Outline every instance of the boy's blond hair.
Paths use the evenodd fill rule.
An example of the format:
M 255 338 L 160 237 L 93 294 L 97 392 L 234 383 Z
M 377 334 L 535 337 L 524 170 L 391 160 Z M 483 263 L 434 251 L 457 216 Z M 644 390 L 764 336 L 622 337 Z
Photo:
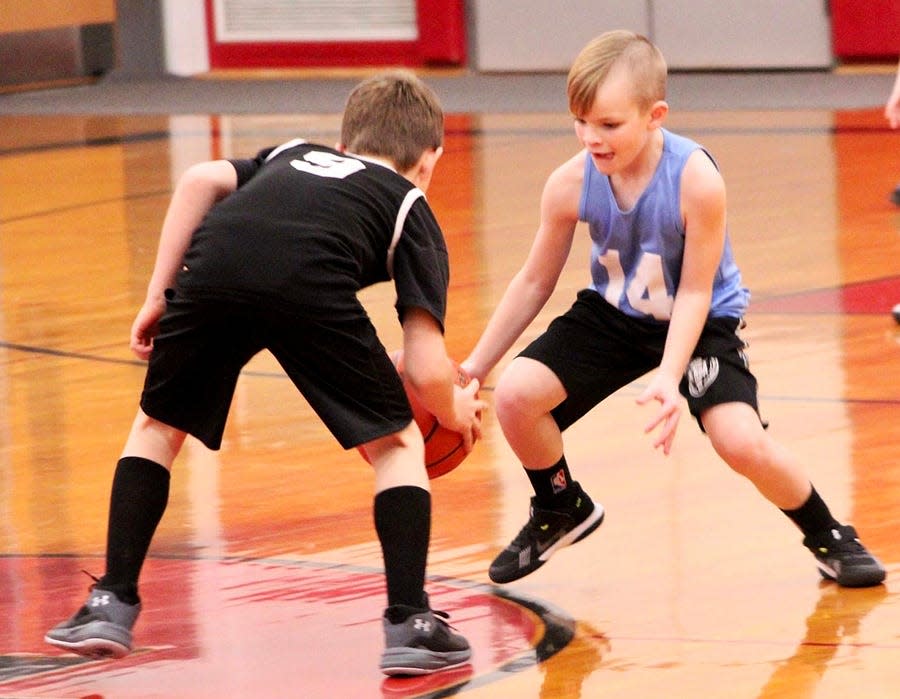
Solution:
M 632 79 L 634 97 L 641 109 L 647 109 L 657 101 L 665 99 L 666 89 L 667 66 L 664 57 L 657 47 L 645 37 L 626 30 L 617 30 L 604 33 L 592 40 L 581 50 L 570 68 L 567 81 L 567 92 L 570 112 L 578 118 L 589 112 L 593 105 L 598 88 L 602 85 L 615 65 L 624 62 Z
M 435 93 L 413 73 L 402 69 L 379 74 L 363 81 L 352 90 L 347 100 L 342 120 L 341 143 L 351 153 L 384 157 L 391 161 L 402 174 L 415 165 L 426 150 L 439 148 L 443 141 L 443 110 Z

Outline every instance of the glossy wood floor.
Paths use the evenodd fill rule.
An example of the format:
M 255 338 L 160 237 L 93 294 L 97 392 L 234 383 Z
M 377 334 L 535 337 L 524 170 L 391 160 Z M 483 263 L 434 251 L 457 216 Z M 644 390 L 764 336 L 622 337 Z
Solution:
M 736 253 L 754 297 L 747 330 L 752 365 L 761 382 L 761 408 L 775 435 L 799 455 L 837 516 L 852 522 L 889 569 L 886 586 L 850 591 L 821 581 L 796 529 L 749 485 L 722 465 L 692 421 L 683 420 L 671 457 L 658 455 L 641 431 L 647 414 L 633 402 L 640 386 L 628 387 L 589 414 L 565 435 L 572 472 L 609 513 L 600 530 L 529 577 L 499 590 L 488 583 L 487 565 L 526 520 L 530 488 L 489 411 L 483 440 L 460 469 L 433 483 L 435 517 L 429 566 L 431 599 L 474 644 L 472 666 L 424 680 L 386 680 L 377 672 L 383 593 L 380 556 L 371 521 L 371 473 L 356 453 L 339 449 L 267 354 L 255 358 L 240 381 L 223 448 L 215 454 L 190 441 L 175 465 L 171 499 L 143 575 L 144 611 L 136 628 L 136 651 L 126 660 L 87 662 L 42 644 L 43 632 L 79 607 L 90 581 L 80 570 L 101 574 L 109 483 L 138 399 L 144 368 L 126 349 L 130 323 L 143 298 L 160 226 L 175 177 L 196 160 L 243 155 L 296 136 L 332 144 L 338 136 L 336 115 L 213 117 L 0 117 L 0 697 L 185 698 L 216 697 L 466 697 L 566 699 L 886 699 L 900 694 L 900 330 L 888 312 L 900 299 L 900 212 L 886 198 L 900 178 L 898 138 L 875 112 L 686 113 L 673 115 L 668 126 L 703 142 L 717 157 L 729 187 L 730 228 Z M 428 196 L 447 232 L 453 267 L 447 340 L 454 357 L 464 357 L 530 246 L 544 177 L 579 147 L 565 115 L 454 115 L 448 120 L 447 152 Z M 536 336 L 587 281 L 587 242 L 582 231 L 556 294 L 519 345 Z M 400 343 L 387 285 L 365 296 L 389 349 Z

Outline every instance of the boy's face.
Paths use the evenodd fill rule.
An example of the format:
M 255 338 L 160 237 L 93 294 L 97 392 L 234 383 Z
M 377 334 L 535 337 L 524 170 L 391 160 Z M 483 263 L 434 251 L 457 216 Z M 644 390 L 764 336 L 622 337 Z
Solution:
M 597 170 L 604 174 L 609 175 L 626 172 L 632 166 L 638 167 L 641 163 L 640 156 L 644 154 L 653 134 L 660 125 L 667 111 L 666 102 L 657 102 L 645 109 L 636 101 L 629 73 L 625 68 L 614 68 L 597 90 L 591 110 L 575 120 L 576 135 L 589 153 Z

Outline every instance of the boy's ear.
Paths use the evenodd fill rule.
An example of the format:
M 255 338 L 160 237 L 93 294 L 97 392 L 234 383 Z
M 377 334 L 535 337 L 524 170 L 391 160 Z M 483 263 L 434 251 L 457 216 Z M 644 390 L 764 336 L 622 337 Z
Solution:
M 443 146 L 433 149 L 429 149 L 423 152 L 416 165 L 412 168 L 409 179 L 415 182 L 421 189 L 426 189 L 430 183 L 436 164 L 444 152 Z
M 444 150 L 442 146 L 437 147 L 439 148 L 426 150 L 423 154 L 422 158 L 423 160 L 423 165 L 433 171 L 437 162 L 443 154 Z
M 650 110 L 651 122 L 651 127 L 656 127 L 660 126 L 668 114 L 669 108 L 667 102 L 658 99 L 652 106 Z

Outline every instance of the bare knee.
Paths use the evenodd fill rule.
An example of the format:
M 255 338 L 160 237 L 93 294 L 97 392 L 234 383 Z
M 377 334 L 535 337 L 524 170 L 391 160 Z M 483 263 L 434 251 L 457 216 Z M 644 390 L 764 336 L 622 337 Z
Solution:
M 424 445 L 422 436 L 415 422 L 411 422 L 407 427 L 400 431 L 366 443 L 363 447 L 375 471 L 375 491 L 380 492 L 395 487 L 413 485 L 429 491 L 428 477 L 425 467 Z
M 424 452 L 422 437 L 415 422 L 411 422 L 407 427 L 397 432 L 378 438 L 367 443 L 363 446 L 368 456 L 374 464 L 407 450 L 414 450 L 414 455 L 418 455 L 418 451 Z
M 767 465 L 769 463 L 767 437 L 764 432 L 760 435 L 744 433 L 729 435 L 726 439 L 713 440 L 714 449 L 723 460 L 737 473 L 753 480 L 760 467 Z
M 755 411 L 749 406 L 742 404 L 735 404 L 731 406 L 717 406 L 703 415 L 704 427 L 715 451 L 734 471 L 752 480 L 760 470 L 768 467 L 773 457 L 771 439 L 765 431 Z
M 529 412 L 528 405 L 529 397 L 525 389 L 515 378 L 504 375 L 499 379 L 494 392 L 494 409 L 501 423 L 507 420 L 514 420 Z
M 535 419 L 548 413 L 565 398 L 565 392 L 558 378 L 544 365 L 534 360 L 520 357 L 514 360 L 499 378 L 494 394 L 494 408 L 501 424 L 512 419 L 517 421 Z
M 186 433 L 151 417 L 139 409 L 134 421 L 123 450 L 122 456 L 140 456 L 160 464 L 166 468 L 171 470 L 172 463 L 180 450 L 186 437 Z

